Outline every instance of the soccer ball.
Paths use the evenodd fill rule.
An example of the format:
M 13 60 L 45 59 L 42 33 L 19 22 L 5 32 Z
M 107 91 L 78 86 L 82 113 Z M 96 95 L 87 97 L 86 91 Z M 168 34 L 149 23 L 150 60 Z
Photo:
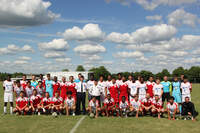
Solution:
M 94 118 L 94 113 L 90 113 L 90 118 Z
M 58 116 L 56 112 L 55 111 L 52 115 L 53 117 L 57 117 Z

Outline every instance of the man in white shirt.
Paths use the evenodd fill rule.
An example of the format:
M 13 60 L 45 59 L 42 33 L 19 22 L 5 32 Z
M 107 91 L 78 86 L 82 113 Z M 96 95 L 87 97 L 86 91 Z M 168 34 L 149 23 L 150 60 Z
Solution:
M 91 87 L 92 91 L 92 97 L 96 97 L 96 99 L 100 102 L 100 96 L 102 92 L 102 89 L 100 85 L 99 85 L 97 80 L 95 80 L 94 83 L 95 84 Z M 98 104 L 102 105 L 100 103 Z
M 185 102 L 185 98 L 188 97 L 190 100 L 191 102 L 191 93 L 192 87 L 190 83 L 189 81 L 188 83 L 188 80 L 186 76 L 184 76 L 184 79 L 182 83 L 181 84 L 182 98 L 182 102 Z
M 12 81 L 11 82 L 11 77 L 9 76 L 6 78 L 8 79 L 3 82 L 4 96 L 4 114 L 7 114 L 7 103 L 10 102 L 10 114 L 14 113 L 13 112 L 13 97 L 14 85 Z
M 82 103 L 82 109 L 84 116 L 86 114 L 85 101 L 86 97 L 87 85 L 84 81 L 84 76 L 81 76 L 80 78 L 80 82 L 76 83 L 76 87 L 75 88 L 77 91 L 77 104 L 76 113 L 79 114 L 80 114 L 80 106 Z
M 103 103 L 106 96 L 106 90 L 107 88 L 105 80 L 104 82 L 104 78 L 105 77 L 101 76 L 100 77 L 98 84 L 101 88 L 101 92 L 103 92 L 101 94 L 100 103 Z
M 88 100 L 90 101 L 92 98 L 92 90 L 93 92 L 92 87 L 94 84 L 94 77 L 93 73 L 90 77 L 90 79 L 87 83 L 88 93 Z

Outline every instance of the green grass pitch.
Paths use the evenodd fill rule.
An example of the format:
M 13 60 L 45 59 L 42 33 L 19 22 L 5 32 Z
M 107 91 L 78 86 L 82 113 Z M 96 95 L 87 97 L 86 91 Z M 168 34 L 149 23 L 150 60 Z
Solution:
M 76 131 L 76 133 L 135 133 L 133 132 L 140 133 L 173 133 L 171 132 L 178 133 L 200 133 L 200 116 L 198 116 L 198 122 L 179 120 L 174 121 L 170 121 L 165 118 L 160 119 L 149 117 L 142 117 L 137 119 L 132 117 L 126 118 L 119 118 L 113 117 L 115 118 L 100 117 L 97 119 L 93 119 L 86 117 L 79 126 Z M 0 83 L 0 126 L 0 133 L 44 133 L 44 132 L 49 133 L 68 133 L 74 126 L 79 120 L 82 116 L 69 117 L 63 116 L 59 116 L 58 118 L 54 118 L 51 116 L 25 116 L 5 115 L 1 115 L 3 112 L 3 92 L 2 83 Z M 200 113 L 200 84 L 193 84 L 192 100 L 195 104 L 196 108 Z

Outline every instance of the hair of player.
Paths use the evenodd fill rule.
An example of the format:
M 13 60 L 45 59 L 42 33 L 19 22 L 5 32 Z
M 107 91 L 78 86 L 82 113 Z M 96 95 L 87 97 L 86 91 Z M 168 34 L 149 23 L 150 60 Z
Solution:
M 159 97 L 160 96 L 156 94 L 155 97 Z
M 24 94 L 24 91 L 21 91 L 19 92 Z
M 186 76 L 184 76 L 183 79 L 188 79 L 188 77 Z
M 50 76 L 49 72 L 47 75 L 48 76 Z
M 27 84 L 31 84 L 30 79 L 29 81 L 28 79 Z
M 122 75 L 123 74 L 119 73 L 116 75 L 119 76 L 119 75 L 122 76 Z
M 171 95 L 169 99 L 171 100 L 173 100 L 176 99 L 172 96 Z
M 72 91 L 67 91 L 67 95 L 72 95 Z
M 113 75 L 112 79 L 116 80 L 116 77 L 114 76 Z
M 20 83 L 20 80 L 16 80 L 16 83 Z
M 84 76 L 82 74 L 81 77 L 82 78 L 84 79 Z
M 82 74 L 80 72 L 78 75 L 82 76 Z
M 34 91 L 38 92 L 37 91 L 36 89 L 33 89 L 33 93 Z
M 40 74 L 40 76 L 43 76 L 43 74 Z

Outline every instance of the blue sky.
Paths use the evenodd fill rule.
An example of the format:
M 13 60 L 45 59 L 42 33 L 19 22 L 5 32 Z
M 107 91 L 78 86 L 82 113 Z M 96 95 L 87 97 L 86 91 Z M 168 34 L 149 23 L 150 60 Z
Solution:
M 155 73 L 161 71 L 164 67 L 171 71 L 177 67 L 182 66 L 186 68 L 200 64 L 200 58 L 198 53 L 200 52 L 200 33 L 199 29 L 200 19 L 199 13 L 200 9 L 200 4 L 199 0 L 170 0 L 166 1 L 158 0 L 84 0 L 35 0 L 34 2 L 30 0 L 1 0 L 0 9 L 0 68 L 2 72 L 16 72 L 39 73 L 43 73 L 51 71 L 60 71 L 65 68 L 69 68 L 72 72 L 79 64 L 84 66 L 87 70 L 93 67 L 97 67 L 103 64 L 110 72 L 113 72 L 149 70 Z

